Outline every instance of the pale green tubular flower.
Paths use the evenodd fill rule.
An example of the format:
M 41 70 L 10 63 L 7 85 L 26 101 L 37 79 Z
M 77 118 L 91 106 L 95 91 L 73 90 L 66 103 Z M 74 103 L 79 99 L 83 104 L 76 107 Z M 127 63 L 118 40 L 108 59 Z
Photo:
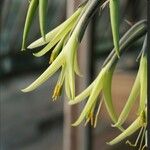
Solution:
M 133 107 L 133 105 L 137 99 L 137 98 L 140 94 L 140 103 L 138 113 L 142 112 L 144 110 L 147 100 L 147 53 L 146 55 L 147 47 L 147 36 L 146 36 L 143 46 L 142 51 L 142 55 L 140 60 L 140 64 L 136 79 L 135 80 L 135 81 L 130 94 L 128 99 L 120 115 L 116 124 L 112 126 L 116 127 L 119 126 L 120 126 L 124 123 L 130 112 L 132 107 Z
M 55 36 L 51 41 L 45 48 L 35 55 L 37 56 L 41 56 L 43 55 L 51 49 L 56 43 L 60 41 L 60 43 L 58 43 L 58 48 L 56 45 L 56 52 L 51 64 L 42 75 L 29 86 L 25 89 L 21 90 L 24 92 L 28 92 L 33 90 L 40 86 L 42 84 L 55 73 L 58 69 L 62 67 L 62 70 L 57 84 L 54 90 L 53 97 L 54 101 L 59 95 L 61 90 L 62 84 L 65 80 L 65 87 L 66 93 L 69 98 L 70 99 L 74 99 L 75 95 L 75 73 L 80 75 L 79 69 L 77 61 L 77 52 L 76 52 L 83 36 L 83 34 L 85 30 L 93 11 L 98 6 L 99 2 L 96 0 L 94 1 L 88 5 L 88 3 L 87 2 L 87 7 L 85 10 L 84 5 L 80 6 L 80 8 L 78 9 L 84 8 L 85 13 L 82 13 L 82 17 L 81 15 L 76 25 L 67 38 L 65 40 L 65 36 L 68 34 L 68 30 L 66 34 L 66 29 L 63 28 L 59 29 L 63 32 L 58 32 L 58 34 L 56 34 L 57 38 Z M 62 43 L 61 41 L 64 37 L 64 41 Z M 58 55 L 58 57 L 56 53 L 60 53 Z
M 48 44 L 42 51 L 41 49 L 42 53 L 41 55 L 41 52 L 34 55 L 37 56 L 41 56 L 43 55 L 59 42 L 61 40 L 73 29 L 78 21 L 79 18 L 81 14 L 85 7 L 85 5 L 83 5 L 77 9 L 73 15 L 69 17 L 66 21 L 61 24 L 45 35 L 45 41 L 43 41 L 43 37 L 40 38 L 35 41 L 28 46 L 28 49 L 31 49 L 39 47 L 43 45 Z
M 77 39 L 77 35 L 75 31 L 71 36 L 67 43 L 64 47 L 61 52 L 57 57 L 46 70 L 43 74 L 28 87 L 25 89 L 21 91 L 26 92 L 27 92 L 31 91 L 35 89 L 43 83 L 55 73 L 58 69 L 62 67 L 62 71 L 59 78 L 58 82 L 58 86 L 57 84 L 56 87 L 54 91 L 54 96 L 53 94 L 54 99 L 56 98 L 59 92 L 58 91 L 62 85 L 64 79 L 65 79 L 69 80 L 67 88 L 69 89 L 69 92 L 67 96 L 72 99 L 72 97 L 73 99 L 75 94 L 74 75 L 74 67 L 75 51 L 77 50 L 79 43 Z M 56 91 L 58 92 L 55 92 Z
M 74 126 L 78 125 L 88 116 L 92 116 L 94 115 L 89 115 L 95 106 L 96 101 L 97 103 L 97 98 L 101 91 L 103 93 L 104 97 L 104 101 L 108 112 L 113 122 L 117 123 L 117 117 L 113 107 L 111 95 L 111 83 L 113 72 L 115 68 L 117 61 L 119 60 L 115 52 L 115 50 L 112 50 L 112 51 L 104 63 L 103 67 L 101 71 L 97 77 L 82 93 L 75 97 L 76 98 L 72 101 L 70 101 L 70 105 L 76 104 L 82 101 L 88 97 L 89 97 L 87 102 L 80 116 L 77 121 L 73 124 Z M 123 50 L 129 46 L 132 42 L 136 41 L 139 37 L 139 36 L 143 36 L 146 32 L 147 27 L 146 26 L 146 22 L 144 21 L 140 21 L 142 22 L 139 22 L 130 29 L 129 30 L 121 39 L 120 41 L 120 45 L 121 55 L 123 51 Z
M 88 121 L 90 120 L 94 120 L 93 115 L 94 117 L 94 112 L 95 106 L 98 101 L 98 97 L 102 91 L 104 99 L 104 102 L 106 107 L 110 117 L 111 117 L 112 121 L 115 122 L 117 121 L 117 117 L 113 106 L 112 100 L 111 89 L 112 77 L 116 64 L 115 62 L 112 66 L 112 64 L 108 64 L 103 68 L 102 69 L 97 77 L 91 84 L 88 88 L 76 97 L 75 98 L 74 100 L 69 102 L 70 105 L 72 105 L 80 102 L 86 98 L 89 97 L 87 102 L 81 114 L 77 120 L 73 125 L 73 126 L 77 126 L 78 125 L 85 119 Z M 94 128 L 96 125 L 97 120 L 95 117 Z M 101 105 L 101 104 L 102 103 L 98 104 Z M 120 128 L 121 130 L 123 129 L 121 128 Z M 98 110 L 99 112 L 99 109 Z
M 127 141 L 126 143 L 130 145 L 131 146 L 136 147 L 138 144 L 140 139 L 140 144 L 138 150 L 144 150 L 145 147 L 147 147 L 147 143 L 145 142 L 144 146 L 143 144 L 144 140 L 144 137 L 146 142 L 147 138 L 147 134 L 146 130 L 147 124 L 147 106 L 139 115 L 135 121 L 125 130 L 118 136 L 110 142 L 107 144 L 112 145 L 113 145 L 118 143 L 125 139 L 131 135 L 133 134 L 140 129 L 140 131 L 136 141 L 135 144 L 131 144 L 131 142 Z
M 141 55 L 140 67 L 141 68 L 139 68 L 141 72 L 140 73 L 140 101 L 139 112 L 143 111 L 144 108 L 147 103 L 147 39 L 146 37 L 146 43 L 144 51 L 145 51 L 146 51 L 146 52 L 143 52 L 142 57 Z
M 62 68 L 57 84 L 55 88 L 52 97 L 55 101 L 60 94 L 61 90 L 64 81 L 65 79 L 65 83 L 67 82 L 68 84 L 65 84 L 65 87 L 67 95 L 70 99 L 73 99 L 75 95 L 75 85 L 74 80 L 75 77 L 74 72 L 78 73 L 79 72 L 78 67 L 76 61 L 76 51 L 79 45 L 78 37 L 81 29 L 80 28 L 80 24 L 75 28 L 73 32 L 67 40 L 68 41 L 65 40 L 67 35 L 71 30 L 77 22 L 78 18 L 83 10 L 84 6 L 81 6 L 69 19 L 62 24 L 46 35 L 46 41 L 43 42 L 42 38 L 38 40 L 33 43 L 28 47 L 30 48 L 34 48 L 42 45 L 48 42 L 49 42 L 47 46 L 42 50 L 38 53 L 34 55 L 39 56 L 41 56 L 45 54 L 50 49 L 55 46 L 54 50 L 50 59 L 51 64 L 42 75 L 29 86 L 25 89 L 21 90 L 24 92 L 28 92 L 33 90 L 40 86 L 42 84 L 56 72 L 60 68 Z M 70 80 L 69 81 L 69 82 L 66 81 Z

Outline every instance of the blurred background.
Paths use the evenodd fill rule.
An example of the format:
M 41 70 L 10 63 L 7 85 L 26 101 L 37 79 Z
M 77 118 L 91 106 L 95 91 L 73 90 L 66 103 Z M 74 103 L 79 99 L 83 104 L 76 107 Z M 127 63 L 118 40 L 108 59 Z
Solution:
M 0 145 L 2 150 L 62 150 L 65 139 L 66 133 L 64 135 L 64 128 L 72 125 L 65 124 L 64 120 L 70 109 L 66 109 L 64 114 L 64 95 L 61 96 L 58 101 L 52 103 L 51 94 L 57 80 L 57 74 L 50 79 L 36 90 L 29 93 L 22 93 L 20 89 L 24 88 L 37 78 L 48 66 L 48 62 L 49 58 L 48 55 L 40 58 L 33 57 L 31 50 L 21 52 L 21 44 L 24 25 L 28 4 L 28 0 L 20 1 L 22 0 L 2 0 L 0 5 L 1 9 L 1 18 L 0 25 L 1 29 L 0 34 L 0 105 L 0 119 L 1 141 Z M 89 74 L 84 74 L 84 76 L 89 76 L 86 82 L 90 83 L 99 72 L 102 64 L 110 52 L 113 47 L 110 25 L 109 12 L 108 5 L 104 10 L 102 14 L 97 13 L 94 17 L 92 23 L 90 37 L 91 43 L 90 47 L 92 48 L 89 55 L 92 59 L 88 69 L 90 70 Z M 119 114 L 127 99 L 134 81 L 138 67 L 138 63 L 136 60 L 142 46 L 143 38 L 142 38 L 132 45 L 122 57 L 117 67 L 113 80 L 113 95 L 114 103 L 118 113 Z M 96 129 L 89 130 L 91 134 L 85 133 L 85 136 L 92 136 L 89 138 L 93 148 L 90 150 L 116 150 L 121 148 L 126 150 L 131 148 L 123 142 L 113 147 L 106 145 L 106 143 L 120 133 L 115 129 L 111 128 L 111 123 L 103 106 Z M 147 5 L 147 0 L 137 0 L 131 1 L 129 0 L 123 0 L 121 3 L 121 15 L 120 13 L 121 21 L 120 31 L 121 37 L 133 24 L 142 19 L 146 19 Z M 46 31 L 49 31 L 64 21 L 67 15 L 68 4 L 72 3 L 65 0 L 49 0 L 47 16 L 47 24 Z M 29 34 L 28 44 L 40 37 L 38 18 L 37 14 Z M 136 113 L 137 103 L 131 113 L 125 125 L 126 127 L 134 120 Z M 80 49 L 86 48 L 88 43 Z M 79 61 L 82 63 L 81 56 Z M 83 105 L 79 107 L 82 109 Z M 134 135 L 132 138 L 134 142 Z M 72 150 L 74 146 L 72 143 Z M 84 129 L 83 125 L 80 126 Z

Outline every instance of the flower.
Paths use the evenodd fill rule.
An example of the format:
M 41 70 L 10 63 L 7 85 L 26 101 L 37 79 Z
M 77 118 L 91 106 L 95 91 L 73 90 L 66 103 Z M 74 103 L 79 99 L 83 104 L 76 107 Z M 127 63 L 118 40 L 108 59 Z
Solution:
M 38 57 L 42 56 L 55 46 L 54 50 L 50 59 L 50 65 L 42 75 L 30 85 L 26 88 L 21 91 L 26 92 L 32 91 L 42 84 L 50 77 L 60 68 L 62 68 L 61 71 L 57 84 L 54 90 L 53 97 L 54 101 L 59 96 L 61 91 L 62 85 L 65 81 L 65 87 L 66 93 L 69 98 L 70 99 L 74 99 L 75 95 L 75 73 L 80 76 L 80 73 L 77 61 L 77 51 L 79 44 L 81 41 L 86 28 L 89 21 L 93 14 L 92 13 L 96 8 L 97 10 L 100 3 L 98 1 L 94 1 L 91 3 L 86 3 L 88 2 L 83 3 L 73 15 L 68 20 L 58 27 L 52 31 L 47 35 L 46 36 L 46 41 L 44 42 L 40 39 L 31 44 L 28 48 L 34 48 L 45 44 L 48 43 L 42 50 L 37 53 L 33 54 Z
M 103 65 L 103 67 L 101 71 L 95 80 L 81 93 L 77 96 L 76 96 L 74 100 L 69 102 L 70 105 L 73 105 L 78 103 L 89 97 L 87 102 L 81 114 L 77 120 L 73 125 L 74 126 L 76 126 L 80 124 L 84 119 L 89 120 L 93 120 L 94 112 L 95 108 L 96 110 L 97 99 L 98 95 L 102 92 L 104 97 L 104 101 L 108 112 L 110 117 L 111 117 L 112 121 L 116 123 L 118 120 L 113 106 L 111 92 L 111 86 L 112 76 L 116 65 L 119 59 L 118 58 L 114 48 L 107 58 Z M 139 35 L 143 35 L 144 34 L 146 30 L 146 26 L 145 21 L 141 21 L 136 24 L 121 38 L 120 43 L 120 54 L 122 54 L 124 49 L 128 47 L 132 41 L 136 40 Z M 98 111 L 99 112 L 100 107 L 102 102 L 99 104 Z M 96 120 L 94 124 L 96 124 L 97 120 L 97 113 L 95 119 Z M 117 128 L 118 127 L 122 130 L 124 130 L 118 124 Z M 135 31 L 139 30 L 138 31 L 138 32 Z
M 74 100 L 69 102 L 70 105 L 72 105 L 76 104 L 80 102 L 88 97 L 89 97 L 85 106 L 81 114 L 75 123 L 73 123 L 73 126 L 75 126 L 79 125 L 85 118 L 87 122 L 90 120 L 95 120 L 94 123 L 94 125 L 92 122 L 92 125 L 96 126 L 97 121 L 97 117 L 98 113 L 100 110 L 101 104 L 102 106 L 102 100 L 99 104 L 99 106 L 96 115 L 95 119 L 94 118 L 94 114 L 96 107 L 96 105 L 98 101 L 98 97 L 102 90 L 105 105 L 106 105 L 107 110 L 109 115 L 113 122 L 116 122 L 117 120 L 117 115 L 116 115 L 112 101 L 111 88 L 112 81 L 112 77 L 116 64 L 115 62 L 112 66 L 109 62 L 100 72 L 96 79 L 90 84 L 88 88 L 85 89 L 82 93 L 77 96 L 76 96 Z M 119 128 L 122 130 L 123 130 L 121 127 Z
M 45 48 L 40 51 L 40 52 L 35 54 L 35 56 L 40 57 L 38 56 L 42 56 L 55 46 L 58 42 L 65 38 L 68 33 L 74 28 L 78 21 L 79 17 L 84 9 L 84 6 L 80 6 L 82 7 L 79 7 L 73 15 L 69 17 L 66 21 L 61 24 L 45 35 L 45 41 L 43 41 L 43 37 L 42 37 L 30 44 L 30 45 L 26 48 L 31 49 L 42 46 L 43 45 L 47 44 Z
M 64 81 L 65 79 L 65 87 L 67 95 L 70 99 L 74 98 L 75 92 L 74 73 L 75 71 L 78 75 L 79 73 L 79 68 L 78 66 L 76 57 L 77 53 L 76 51 L 79 45 L 78 38 L 80 29 L 79 27 L 74 30 L 67 41 L 66 42 L 67 36 L 68 34 L 77 22 L 77 19 L 82 11 L 84 7 L 82 5 L 70 18 L 61 25 L 56 28 L 46 35 L 46 41 L 42 42 L 44 41 L 41 38 L 29 45 L 29 48 L 34 48 L 42 45 L 46 43 L 48 43 L 44 49 L 43 49 L 39 52 L 33 55 L 40 57 L 39 56 L 43 55 L 56 45 L 52 54 L 50 61 L 51 64 L 42 75 L 29 86 L 21 91 L 26 92 L 27 92 L 31 91 L 35 89 L 43 83 L 55 73 L 60 68 L 62 68 L 61 71 L 58 81 L 54 90 L 52 97 L 55 101 L 60 94 L 61 90 Z
M 75 51 L 76 51 L 79 45 L 76 32 L 74 32 L 71 36 L 70 38 L 60 53 L 56 58 L 46 70 L 42 75 L 29 86 L 21 91 L 26 92 L 27 92 L 31 91 L 35 89 L 43 83 L 55 73 L 60 68 L 62 68 L 60 76 L 53 94 L 54 99 L 58 96 L 60 92 L 59 92 L 61 88 L 64 81 L 64 79 L 66 84 L 65 84 L 67 91 L 67 96 L 72 99 L 74 98 L 75 94 L 74 74 L 75 68 L 75 59 L 76 55 Z
M 147 56 L 146 52 L 147 46 L 147 36 L 146 36 L 143 46 L 142 51 L 142 55 L 140 61 L 139 72 L 138 70 L 137 76 L 132 89 L 128 99 L 120 115 L 116 124 L 112 126 L 115 126 L 113 127 L 121 126 L 125 121 L 128 116 L 133 105 L 137 99 L 138 95 L 140 95 L 140 103 L 138 113 L 142 112 L 144 110 L 147 100 Z
M 46 53 L 53 47 L 55 46 L 54 50 L 50 59 L 50 65 L 42 75 L 30 85 L 26 88 L 21 91 L 26 92 L 32 91 L 42 84 L 49 78 L 58 70 L 61 68 L 61 72 L 53 93 L 53 100 L 56 100 L 59 95 L 60 95 L 63 83 L 65 82 L 65 88 L 67 96 L 71 99 L 74 99 L 75 95 L 75 73 L 80 76 L 80 73 L 77 61 L 77 51 L 80 41 L 81 41 L 82 25 L 86 18 L 87 21 L 88 19 L 87 15 L 88 16 L 89 14 L 87 13 L 80 18 L 80 14 L 85 10 L 85 3 L 78 8 L 78 9 L 68 20 L 58 27 L 52 31 L 47 35 L 46 36 L 46 44 L 50 39 L 50 42 L 46 45 L 44 49 L 43 49 L 39 52 L 35 54 L 34 55 L 38 57 L 42 56 Z M 29 48 L 32 48 L 40 46 L 44 44 L 42 40 L 40 39 L 29 45 Z M 79 17 L 80 19 L 77 18 Z M 58 33 L 55 32 L 57 31 Z
M 135 147 L 135 145 L 136 147 L 138 143 L 141 136 L 141 138 L 139 150 L 144 150 L 145 147 L 147 147 L 147 143 L 145 142 L 144 146 L 142 148 L 143 141 L 145 136 L 145 141 L 147 141 L 147 134 L 146 130 L 147 122 L 147 107 L 143 110 L 145 111 L 142 111 L 135 121 L 125 130 L 118 136 L 110 142 L 107 144 L 112 145 L 113 145 L 118 143 L 128 137 L 134 133 L 138 130 L 141 129 L 138 136 L 136 141 L 135 144 L 133 144 L 129 141 L 125 142 L 131 146 Z

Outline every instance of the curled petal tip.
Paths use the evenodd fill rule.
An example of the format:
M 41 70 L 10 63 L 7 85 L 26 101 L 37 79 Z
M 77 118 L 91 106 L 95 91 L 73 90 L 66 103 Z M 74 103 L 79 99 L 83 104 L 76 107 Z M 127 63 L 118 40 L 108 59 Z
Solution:
M 29 49 L 33 49 L 32 42 L 27 48 Z
M 38 57 L 39 57 L 41 56 L 37 54 L 39 53 L 33 53 L 33 56 Z
M 78 124 L 80 123 L 76 122 L 71 125 L 74 127 L 80 125 Z
M 70 100 L 68 104 L 70 105 L 74 105 L 76 103 L 72 100 Z
M 112 127 L 118 127 L 120 125 L 116 123 L 117 124 L 111 124 Z
M 123 132 L 125 129 L 118 123 L 114 124 L 111 124 L 111 127 L 116 128 L 118 128 Z
M 21 89 L 21 91 L 25 93 L 31 91 L 27 89 L 29 88 L 24 88 L 26 89 Z
M 107 145 L 112 145 L 111 142 L 106 142 Z
M 26 48 L 31 49 L 32 49 L 31 44 Z

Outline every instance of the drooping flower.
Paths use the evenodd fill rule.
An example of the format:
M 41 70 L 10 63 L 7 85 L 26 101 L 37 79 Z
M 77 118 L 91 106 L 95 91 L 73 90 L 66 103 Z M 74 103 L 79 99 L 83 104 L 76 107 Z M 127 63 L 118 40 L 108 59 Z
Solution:
M 51 64 L 42 75 L 29 86 L 25 89 L 21 90 L 24 92 L 28 92 L 31 91 L 35 89 L 43 83 L 50 77 L 60 68 L 62 68 L 61 73 L 56 86 L 54 90 L 53 97 L 54 101 L 59 95 L 62 87 L 62 85 L 65 81 L 65 87 L 67 96 L 71 99 L 74 99 L 75 95 L 75 73 L 79 75 L 80 75 L 79 69 L 77 61 L 77 50 L 83 36 L 83 34 L 89 21 L 89 18 L 93 15 L 91 10 L 95 10 L 95 7 L 97 7 L 98 1 L 95 1 L 91 3 L 87 3 L 87 9 L 86 7 L 86 3 L 80 6 L 73 16 L 72 15 L 71 20 L 66 21 L 62 26 L 60 26 L 49 33 L 46 37 L 46 41 L 44 42 L 48 43 L 42 50 L 34 55 L 38 57 L 42 56 L 46 53 L 53 47 L 55 46 L 54 51 L 53 53 L 52 51 L 52 56 L 50 59 Z M 29 48 L 32 48 L 40 46 L 44 44 L 46 44 L 40 39 L 36 41 L 29 46 Z M 47 42 L 47 36 L 49 38 Z M 76 20 L 75 22 L 72 20 Z M 48 42 L 49 40 L 50 40 L 49 44 Z M 58 31 L 58 33 L 55 32 Z M 70 26 L 69 28 L 67 27 Z
M 113 126 L 115 127 L 120 126 L 124 123 L 130 112 L 132 107 L 133 107 L 133 105 L 137 99 L 138 95 L 140 95 L 140 103 L 138 112 L 139 112 L 143 111 L 147 102 L 147 53 L 146 55 L 147 47 L 147 36 L 146 36 L 143 46 L 142 51 L 142 55 L 140 60 L 140 64 L 136 79 L 135 81 L 132 89 L 128 99 L 119 117 L 117 123 Z
M 71 15 L 68 19 L 58 26 L 45 35 L 45 40 L 44 42 L 42 37 L 38 39 L 32 43 L 28 46 L 28 49 L 31 49 L 39 47 L 43 45 L 47 44 L 44 49 L 43 49 L 38 53 L 34 55 L 38 57 L 43 55 L 53 48 L 58 42 L 64 39 L 65 39 L 66 35 L 72 30 L 73 30 L 78 21 L 79 17 L 84 9 L 85 8 L 85 4 L 83 7 L 83 5 L 77 9 L 72 16 Z
M 60 92 L 64 81 L 64 79 L 66 84 L 65 85 L 67 96 L 71 99 L 73 99 L 75 95 L 74 74 L 74 72 L 79 73 L 78 66 L 76 58 L 76 51 L 79 45 L 79 43 L 78 38 L 80 29 L 78 25 L 74 30 L 68 39 L 67 38 L 68 33 L 70 32 L 72 28 L 74 28 L 79 16 L 81 13 L 84 7 L 82 5 L 70 18 L 61 25 L 56 28 L 46 35 L 46 41 L 43 41 L 42 38 L 41 38 L 29 45 L 29 48 L 34 48 L 42 45 L 48 43 L 45 48 L 36 54 L 35 55 L 39 57 L 43 55 L 47 52 L 53 47 L 55 46 L 54 50 L 50 59 L 51 64 L 42 75 L 29 86 L 21 91 L 26 92 L 32 91 L 42 84 L 56 72 L 60 68 L 61 68 L 61 72 L 56 86 L 52 97 L 55 99 L 60 95 Z
M 96 105 L 98 102 L 98 97 L 102 91 L 103 96 L 103 100 L 104 102 L 109 115 L 113 122 L 116 122 L 117 120 L 117 116 L 113 105 L 111 91 L 112 77 L 116 64 L 117 63 L 112 64 L 114 65 L 108 64 L 103 68 L 102 69 L 97 77 L 90 85 L 90 86 L 86 89 L 80 94 L 76 97 L 75 98 L 74 100 L 69 102 L 70 105 L 76 104 L 80 102 L 88 97 L 89 97 L 85 106 L 81 114 L 77 120 L 73 125 L 73 126 L 77 126 L 78 125 L 85 119 L 87 120 L 85 121 L 95 120 L 93 121 L 95 122 L 91 124 L 95 126 L 96 126 L 97 118 L 97 114 L 99 113 L 96 113 L 96 115 L 95 119 L 94 119 L 94 115 L 96 107 Z M 98 108 L 97 112 L 101 111 L 99 110 L 102 102 L 100 102 Z M 123 130 L 121 127 L 119 128 L 122 130 Z
M 138 145 L 139 141 L 140 140 L 140 144 L 138 149 L 140 150 L 144 150 L 145 147 L 147 147 L 147 142 L 146 144 L 147 138 L 147 134 L 146 130 L 147 124 L 147 106 L 139 115 L 135 121 L 125 130 L 123 132 L 110 142 L 107 144 L 112 145 L 113 145 L 118 143 L 127 138 L 131 135 L 133 134 L 140 129 L 140 131 L 136 141 L 135 144 L 133 144 L 129 141 L 125 142 L 131 146 L 136 147 Z M 144 139 L 145 137 L 145 143 L 143 146 Z M 140 139 L 141 138 L 141 141 Z
M 59 55 L 56 58 L 46 70 L 42 75 L 29 86 L 25 89 L 21 91 L 26 92 L 27 92 L 31 91 L 35 89 L 43 83 L 55 73 L 60 68 L 62 68 L 62 70 L 58 81 L 56 87 L 54 91 L 54 93 L 53 97 L 56 98 L 59 94 L 59 92 L 61 88 L 64 81 L 65 80 L 69 80 L 68 84 L 64 86 L 68 86 L 65 88 L 69 91 L 67 96 L 72 99 L 74 98 L 75 94 L 74 76 L 75 66 L 74 62 L 75 60 L 75 52 L 77 49 L 79 44 L 78 39 L 78 37 L 75 31 L 71 36 L 66 44 L 63 48 Z
M 74 101 L 70 101 L 70 105 L 72 105 L 80 102 L 88 97 L 89 97 L 87 102 L 79 118 L 78 119 L 73 125 L 78 125 L 85 119 L 89 120 L 91 118 L 93 121 L 93 117 L 95 108 L 96 108 L 98 95 L 102 92 L 104 96 L 104 101 L 109 114 L 113 122 L 118 122 L 116 114 L 114 110 L 111 95 L 111 83 L 113 72 L 115 68 L 117 61 L 119 60 L 116 54 L 114 48 L 104 63 L 103 67 L 101 71 L 97 77 L 82 93 L 75 97 Z M 146 26 L 145 21 L 141 21 L 136 24 L 121 38 L 120 43 L 120 51 L 122 55 L 124 49 L 128 47 L 131 43 L 131 41 L 134 42 L 137 38 L 138 37 L 144 34 L 145 34 L 146 28 Z M 137 31 L 138 29 L 138 33 Z

